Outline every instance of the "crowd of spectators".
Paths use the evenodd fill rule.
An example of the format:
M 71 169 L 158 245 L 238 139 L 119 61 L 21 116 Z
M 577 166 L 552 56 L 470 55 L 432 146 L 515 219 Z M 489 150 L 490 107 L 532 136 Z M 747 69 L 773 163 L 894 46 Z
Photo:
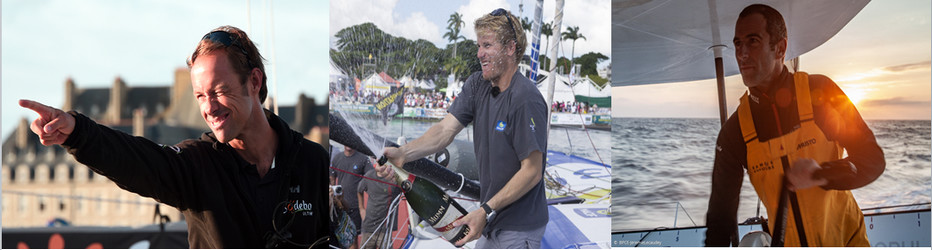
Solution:
M 436 108 L 443 109 L 447 109 L 452 103 L 455 97 L 448 97 L 441 93 L 436 92 L 430 93 L 421 93 L 409 92 L 404 95 L 404 103 L 405 107 L 412 107 L 432 109 Z M 369 92 L 365 91 L 362 93 L 350 90 L 337 90 L 331 89 L 330 94 L 331 102 L 338 103 L 361 104 L 374 104 L 387 95 L 377 92 Z
M 583 114 L 596 113 L 599 109 L 598 105 L 589 106 L 588 103 L 583 102 L 581 103 L 571 101 L 565 102 L 558 101 L 552 103 L 551 108 L 551 112 L 572 113 L 581 113 Z
M 446 109 L 450 106 L 455 98 L 447 97 L 440 93 L 407 93 L 405 96 L 405 107 L 414 107 L 431 109 L 435 108 Z
M 436 92 L 421 93 L 415 92 L 409 92 L 405 94 L 404 106 L 408 108 L 447 109 L 454 101 L 455 97 L 446 96 L 442 93 Z M 330 90 L 331 102 L 338 103 L 365 104 L 374 104 L 386 95 L 379 92 L 372 92 L 364 91 L 360 93 L 350 90 Z M 551 104 L 551 111 L 561 113 L 586 114 L 603 112 L 598 105 L 589 105 L 585 102 L 576 102 L 570 101 L 566 102 L 558 101 Z

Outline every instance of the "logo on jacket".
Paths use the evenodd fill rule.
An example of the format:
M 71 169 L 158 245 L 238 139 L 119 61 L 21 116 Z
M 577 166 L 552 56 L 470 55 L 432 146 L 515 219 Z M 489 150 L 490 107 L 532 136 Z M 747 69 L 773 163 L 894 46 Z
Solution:
M 810 146 L 815 144 L 816 143 L 816 139 L 814 138 L 812 138 L 810 139 L 798 144 L 797 149 L 798 150 L 804 147 Z
M 500 131 L 504 131 L 507 125 L 504 121 L 499 120 L 496 125 L 495 130 Z
M 291 193 L 300 193 L 300 185 L 296 185 L 298 186 L 290 187 L 289 189 Z
M 283 213 L 300 214 L 304 216 L 313 216 L 313 204 L 305 202 L 304 200 L 291 200 L 285 205 Z

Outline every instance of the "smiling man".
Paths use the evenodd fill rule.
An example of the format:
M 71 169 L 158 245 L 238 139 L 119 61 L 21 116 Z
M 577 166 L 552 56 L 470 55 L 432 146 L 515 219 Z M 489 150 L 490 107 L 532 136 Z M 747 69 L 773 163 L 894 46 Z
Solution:
M 474 144 L 479 172 L 481 208 L 470 212 L 455 222 L 453 226 L 468 225 L 471 229 L 468 235 L 456 244 L 460 245 L 479 238 L 476 248 L 540 248 L 548 217 L 543 179 L 543 167 L 547 147 L 546 122 L 547 106 L 535 83 L 517 71 L 519 62 L 526 48 L 526 36 L 517 18 L 503 9 L 498 9 L 474 21 L 478 45 L 477 58 L 480 62 L 482 71 L 474 73 L 467 79 L 462 91 L 449 109 L 444 119 L 433 126 L 421 137 L 399 148 L 387 148 L 383 154 L 395 165 L 401 166 L 408 161 L 421 158 L 445 148 L 464 127 L 472 122 L 475 136 Z M 392 171 L 386 167 L 377 167 L 381 175 L 393 175 Z
M 257 49 L 244 32 L 234 27 L 223 26 L 203 36 L 187 63 L 191 70 L 192 87 L 203 118 L 211 130 L 199 139 L 189 139 L 172 146 L 160 145 L 141 137 L 134 137 L 98 124 L 85 116 L 74 111 L 66 112 L 29 100 L 21 100 L 20 105 L 35 111 L 41 116 L 32 123 L 31 130 L 39 136 L 43 146 L 60 144 L 80 162 L 112 180 L 124 189 L 178 208 L 187 220 L 189 245 L 193 248 L 252 248 L 279 247 L 302 248 L 327 246 L 329 233 L 328 180 L 329 155 L 319 144 L 307 140 L 299 133 L 292 130 L 277 116 L 261 107 L 267 95 L 266 78 L 262 58 Z
M 736 216 L 743 177 L 745 171 L 767 211 L 769 223 L 765 228 L 775 236 L 774 244 L 783 240 L 785 246 L 870 246 L 866 234 L 863 216 L 850 190 L 867 185 L 879 177 L 885 169 L 884 156 L 873 135 L 851 102 L 831 79 L 822 75 L 809 75 L 803 72 L 791 73 L 783 63 L 787 45 L 787 31 L 782 15 L 776 10 L 766 5 L 757 4 L 746 7 L 740 14 L 735 27 L 735 54 L 743 82 L 748 88 L 736 111 L 726 122 L 718 136 L 707 219 L 706 246 L 738 245 Z M 842 158 L 845 151 L 849 157 Z

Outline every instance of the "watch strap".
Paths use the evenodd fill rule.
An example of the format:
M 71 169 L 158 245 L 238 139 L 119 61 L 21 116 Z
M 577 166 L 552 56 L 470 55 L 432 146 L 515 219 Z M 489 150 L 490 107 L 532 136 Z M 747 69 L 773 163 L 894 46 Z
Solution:
M 487 216 L 493 213 L 494 211 L 488 204 L 484 203 L 481 206 L 481 207 L 485 212 L 485 213 Z

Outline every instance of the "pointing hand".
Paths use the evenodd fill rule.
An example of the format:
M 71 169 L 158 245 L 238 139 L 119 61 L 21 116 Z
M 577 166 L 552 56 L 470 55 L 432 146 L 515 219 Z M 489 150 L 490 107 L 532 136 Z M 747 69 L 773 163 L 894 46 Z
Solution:
M 33 121 L 30 127 L 32 131 L 38 135 L 42 144 L 47 146 L 52 145 L 56 145 L 64 143 L 68 137 L 73 132 L 75 125 L 75 118 L 71 115 L 59 109 L 53 108 L 34 101 L 21 99 L 18 104 L 22 107 L 27 108 L 39 114 L 39 118 Z

